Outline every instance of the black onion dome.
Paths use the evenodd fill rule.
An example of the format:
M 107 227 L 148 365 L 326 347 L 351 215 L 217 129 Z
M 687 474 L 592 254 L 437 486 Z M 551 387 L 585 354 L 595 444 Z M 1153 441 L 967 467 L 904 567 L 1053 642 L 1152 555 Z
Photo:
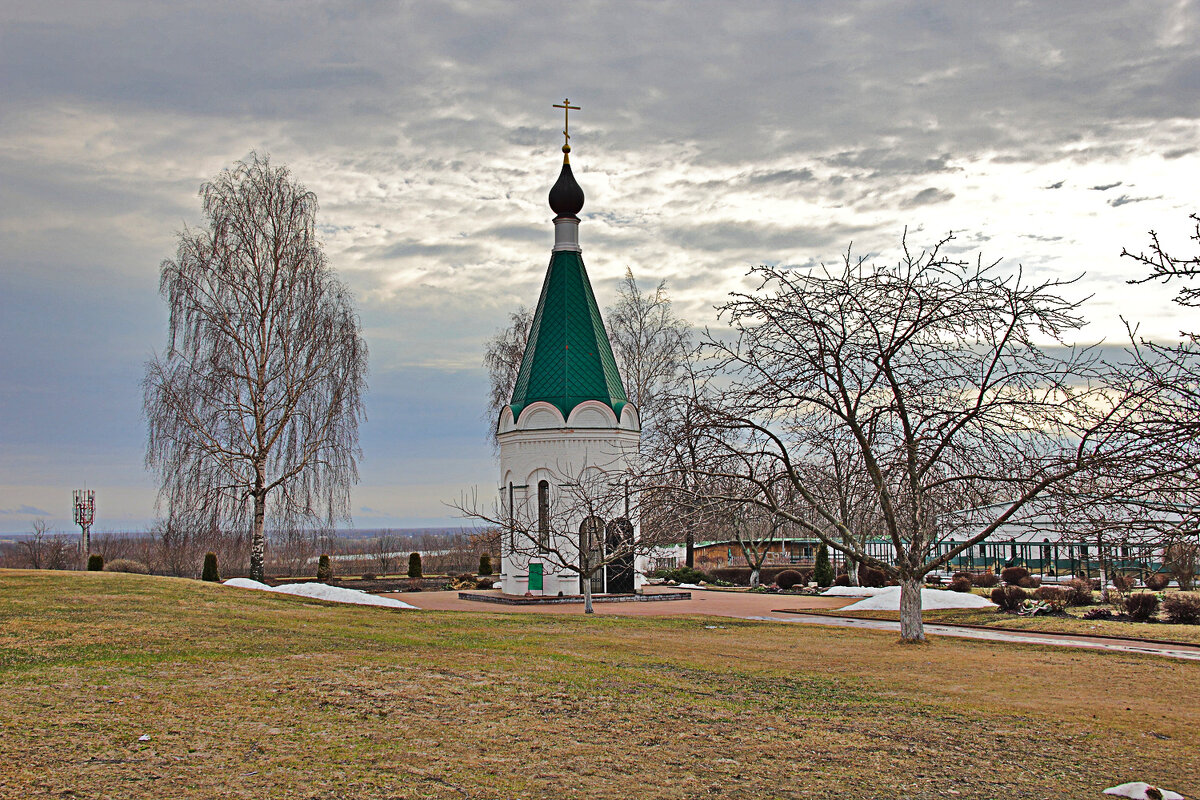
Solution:
M 564 162 L 559 177 L 549 193 L 549 204 L 557 217 L 576 218 L 584 203 L 584 194 L 574 177 L 569 161 L 569 156 L 564 155 Z M 564 153 L 569 153 L 568 147 L 564 146 Z

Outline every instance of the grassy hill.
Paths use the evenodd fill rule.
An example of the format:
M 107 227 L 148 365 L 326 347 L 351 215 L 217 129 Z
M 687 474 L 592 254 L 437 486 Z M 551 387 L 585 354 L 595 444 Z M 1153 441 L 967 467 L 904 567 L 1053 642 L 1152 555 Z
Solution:
M 717 619 L 597 617 L 411 612 L 336 605 L 176 579 L 104 573 L 0 572 L 0 797 L 606 798 L 787 797 L 1092 797 L 1111 784 L 1140 778 L 1193 794 L 1200 785 L 1199 664 L 1148 657 L 945 639 L 923 646 L 900 645 L 891 634 Z

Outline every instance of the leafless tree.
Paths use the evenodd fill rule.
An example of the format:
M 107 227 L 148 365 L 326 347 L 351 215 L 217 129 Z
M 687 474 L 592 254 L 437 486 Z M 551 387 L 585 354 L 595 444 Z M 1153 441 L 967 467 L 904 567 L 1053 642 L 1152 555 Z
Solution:
M 400 545 L 400 539 L 384 531 L 375 539 L 373 553 L 379 565 L 380 574 L 385 575 L 392 572 Z
M 607 330 L 628 397 L 640 414 L 643 442 L 648 442 L 660 434 L 662 416 L 668 409 L 667 398 L 679 392 L 685 384 L 688 356 L 692 346 L 690 330 L 686 322 L 675 316 L 665 280 L 659 282 L 653 291 L 645 292 L 638 284 L 632 271 L 628 267 L 619 285 L 617 302 L 606 310 Z
M 144 411 L 150 425 L 146 462 L 161 481 L 160 499 L 173 517 L 186 513 L 211 526 L 248 527 L 251 534 L 250 575 L 262 580 L 267 519 L 282 527 L 349 517 L 349 485 L 357 479 L 357 436 L 366 382 L 367 352 L 348 290 L 333 275 L 316 234 L 317 198 L 292 179 L 288 171 L 255 154 L 200 188 L 207 226 L 181 232 L 176 258 L 162 262 L 160 290 L 170 307 L 167 351 L 148 363 L 144 386 Z
M 725 405 L 713 411 L 710 426 L 739 432 L 735 449 L 753 463 L 772 460 L 774 468 L 742 476 L 757 488 L 751 498 L 853 559 L 884 571 L 901 583 L 901 637 L 908 642 L 924 640 L 920 592 L 923 577 L 989 535 L 1057 483 L 1132 445 L 1123 423 L 1136 412 L 1139 401 L 1112 387 L 1095 353 L 1071 349 L 1064 340 L 1082 325 L 1078 304 L 1060 296 L 1065 282 L 1027 283 L 1022 274 L 1003 274 L 994 263 L 956 261 L 942 253 L 951 236 L 924 252 L 910 251 L 905 240 L 901 259 L 893 266 L 875 266 L 847 251 L 840 269 L 807 271 L 762 267 L 751 272 L 761 281 L 758 291 L 736 294 L 720 311 L 734 330 L 730 340 L 709 336 L 707 343 L 730 382 Z M 810 433 L 823 427 L 853 443 L 869 482 L 869 500 L 895 555 L 889 560 L 876 559 L 861 546 L 830 498 L 815 491 L 804 466 L 822 461 Z M 939 521 L 948 511 L 992 508 L 974 536 L 947 552 L 938 553 Z M 794 507 L 775 494 L 773 482 L 783 477 L 792 491 Z M 1049 339 L 1064 343 L 1061 353 L 1038 344 Z
M 485 346 L 483 363 L 488 372 L 490 387 L 485 419 L 489 424 L 489 439 L 498 453 L 499 445 L 496 435 L 496 422 L 503 407 L 509 403 L 519 374 L 521 362 L 526 348 L 534 311 L 522 305 L 517 311 L 510 313 L 508 326 L 497 331 Z
M 21 545 L 25 551 L 29 567 L 33 569 L 43 569 L 44 567 L 48 539 L 47 535 L 48 525 L 44 519 L 37 519 L 32 522 L 33 535 L 29 538 L 22 540 Z
M 780 535 L 785 523 L 784 519 L 761 505 L 749 502 L 729 505 L 727 517 L 730 529 L 750 569 L 749 587 L 756 588 L 760 585 L 760 577 L 763 564 L 772 547 L 780 541 Z

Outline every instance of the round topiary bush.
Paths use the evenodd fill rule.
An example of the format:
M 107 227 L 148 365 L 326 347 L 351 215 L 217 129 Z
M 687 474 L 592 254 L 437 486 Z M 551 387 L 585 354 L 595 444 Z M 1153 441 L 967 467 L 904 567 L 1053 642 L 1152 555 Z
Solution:
M 131 559 L 115 559 L 103 565 L 103 571 L 112 572 L 118 572 L 138 574 L 149 574 L 149 569 L 147 565 L 141 562 Z
M 989 570 L 981 573 L 976 573 L 971 576 L 972 584 L 977 587 L 982 588 L 991 588 L 997 586 L 1000 582 L 1000 577 L 993 572 Z
M 203 581 L 212 582 L 220 582 L 220 579 L 216 554 L 212 552 L 207 552 L 204 558 L 201 577 Z
M 87 566 L 87 571 L 102 571 L 104 567 L 104 560 L 102 554 L 91 554 L 88 559 Z
M 1015 585 L 1007 585 L 994 587 L 990 596 L 991 601 L 997 605 L 1001 611 L 1015 613 L 1028 596 L 1025 590 Z
M 955 576 L 948 585 L 949 590 L 962 593 L 969 593 L 972 588 L 972 583 L 969 577 L 961 576 Z
M 1157 592 L 1165 590 L 1170 582 L 1170 576 L 1164 573 L 1157 573 L 1146 576 L 1144 583 L 1147 589 Z
M 860 565 L 859 570 L 859 582 L 861 586 L 869 588 L 880 588 L 885 585 L 887 577 L 885 573 L 881 570 L 875 569 L 864 565 Z
M 851 584 L 849 575 L 843 572 L 838 574 L 834 580 L 833 586 L 850 586 Z
M 1020 566 L 1011 566 L 1003 569 L 1000 574 L 1000 579 L 1005 583 L 1011 585 L 1019 585 L 1021 580 L 1028 578 L 1030 574 L 1027 568 Z
M 802 575 L 798 571 L 789 569 L 781 572 L 776 576 L 776 583 L 782 590 L 789 590 L 802 582 Z
M 422 566 L 420 553 L 416 552 L 412 552 L 409 557 L 407 577 L 414 578 L 422 578 Z

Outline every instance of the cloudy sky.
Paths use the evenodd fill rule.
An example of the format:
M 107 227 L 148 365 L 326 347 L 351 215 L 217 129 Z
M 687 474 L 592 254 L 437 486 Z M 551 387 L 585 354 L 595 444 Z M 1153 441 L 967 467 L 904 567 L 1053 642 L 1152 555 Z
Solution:
M 371 352 L 371 384 L 353 523 L 360 527 L 454 524 L 445 502 L 473 485 L 491 491 L 494 467 L 486 436 L 481 344 L 517 305 L 535 303 L 553 235 L 545 196 L 558 171 L 562 97 L 583 108 L 572 116 L 573 165 L 587 196 L 580 238 L 598 298 L 607 305 L 626 266 L 647 283 L 666 278 L 681 312 L 698 326 L 714 322 L 713 308 L 754 263 L 809 265 L 835 260 L 848 246 L 890 260 L 906 225 L 918 245 L 954 230 L 959 248 L 1036 276 L 1085 276 L 1075 288 L 1089 300 L 1087 339 L 1121 340 L 1123 315 L 1157 338 L 1192 326 L 1169 305 L 1172 287 L 1126 285 L 1139 271 L 1119 251 L 1143 247 L 1150 229 L 1184 250 L 1200 172 L 1200 10 L 1194 2 L 730 2 L 563 3 L 208 0 L 202 3 L 2 1 L 0 17 L 0 532 L 27 532 L 36 517 L 70 530 L 70 490 L 86 485 L 98 490 L 98 531 L 144 526 L 154 518 L 155 486 L 145 470 L 139 383 L 146 359 L 165 342 L 166 310 L 156 291 L 159 263 L 173 254 L 177 231 L 200 222 L 199 184 L 254 150 L 267 153 L 318 194 L 327 253 L 356 296 Z

